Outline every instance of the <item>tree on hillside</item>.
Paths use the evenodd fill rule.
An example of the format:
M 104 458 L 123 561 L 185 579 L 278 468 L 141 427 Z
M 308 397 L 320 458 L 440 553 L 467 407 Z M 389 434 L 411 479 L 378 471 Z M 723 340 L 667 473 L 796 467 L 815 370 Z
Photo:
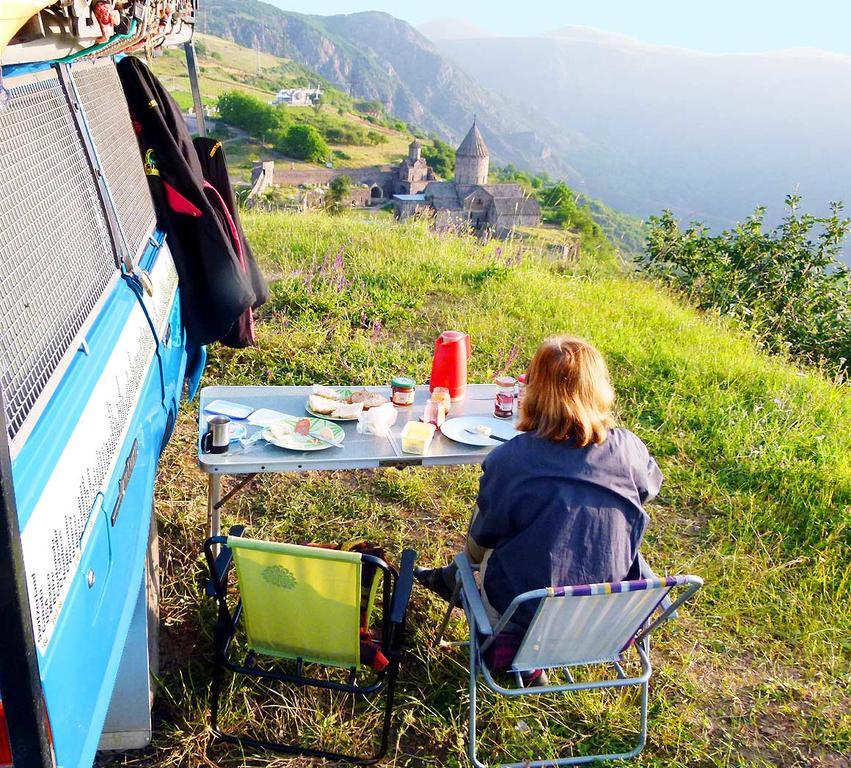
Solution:
M 434 137 L 431 146 L 427 145 L 423 147 L 422 154 L 434 171 L 437 176 L 444 179 L 450 179 L 454 176 L 455 164 L 455 150 L 448 144 Z
M 842 215 L 842 204 L 832 203 L 830 216 L 821 218 L 799 212 L 800 196 L 789 195 L 786 200 L 788 214 L 773 231 L 764 231 L 765 208 L 759 208 L 745 222 L 714 237 L 700 222 L 681 229 L 670 210 L 651 218 L 646 255 L 637 261 L 648 272 L 686 293 L 700 309 L 713 309 L 736 319 L 772 352 L 789 353 L 811 364 L 827 364 L 834 370 L 847 372 L 851 367 L 851 270 L 839 262 L 844 240 L 851 229 L 851 220 Z
M 580 196 L 564 183 L 560 181 L 544 189 L 540 194 L 540 202 L 548 209 L 547 216 L 548 220 L 592 239 L 602 237 L 602 230 L 589 211 L 580 205 Z
M 316 163 L 324 163 L 330 157 L 330 150 L 324 139 L 317 129 L 311 125 L 291 125 L 278 143 L 277 149 L 287 156 Z
M 384 107 L 381 101 L 375 100 L 359 100 L 354 103 L 354 107 L 358 112 L 379 116 L 383 113 Z
M 346 175 L 342 175 L 333 179 L 329 186 L 329 192 L 326 199 L 326 203 L 329 210 L 333 212 L 338 212 L 342 207 L 343 200 L 349 195 L 352 184 L 351 179 Z
M 218 106 L 220 118 L 223 122 L 242 129 L 256 137 L 261 138 L 276 130 L 280 130 L 285 124 L 283 113 L 270 105 L 255 97 L 236 91 L 231 91 L 220 96 L 218 100 Z

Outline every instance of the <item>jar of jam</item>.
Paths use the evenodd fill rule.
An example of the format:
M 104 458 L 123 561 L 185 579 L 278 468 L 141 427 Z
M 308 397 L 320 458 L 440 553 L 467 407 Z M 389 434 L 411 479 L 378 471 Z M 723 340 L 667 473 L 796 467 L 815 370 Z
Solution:
M 404 407 L 413 405 L 415 398 L 415 384 L 414 380 L 406 377 L 397 377 L 392 379 L 391 386 L 392 390 L 391 399 L 392 403 L 397 406 Z
M 496 388 L 496 393 L 494 407 L 494 416 L 498 418 L 508 419 L 513 417 L 514 413 L 514 392 L 516 381 L 513 377 L 507 376 L 502 376 L 495 379 Z

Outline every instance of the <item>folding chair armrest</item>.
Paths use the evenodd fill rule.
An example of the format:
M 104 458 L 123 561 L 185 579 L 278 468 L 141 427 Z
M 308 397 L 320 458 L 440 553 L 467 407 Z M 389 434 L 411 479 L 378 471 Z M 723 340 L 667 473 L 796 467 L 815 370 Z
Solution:
M 493 629 L 481 598 L 478 586 L 476 582 L 470 562 L 465 553 L 460 553 L 453 558 L 457 568 L 456 579 L 460 580 L 463 598 L 475 622 L 477 630 L 485 635 L 493 635 Z
M 211 578 L 206 582 L 206 594 L 211 597 L 222 596 L 226 590 L 227 578 L 233 559 L 231 550 L 226 546 L 220 546 L 218 555 L 214 557 L 214 546 L 225 545 L 228 537 L 218 536 L 205 540 L 204 549 Z M 241 537 L 245 530 L 245 526 L 240 525 L 229 528 L 229 536 Z
M 638 574 L 635 578 L 648 579 L 657 579 L 658 577 L 641 554 L 639 552 L 636 557 L 636 563 L 638 567 Z M 670 596 L 666 596 L 662 601 L 659 607 L 664 611 L 671 607 L 672 603 Z M 677 618 L 677 613 L 675 609 L 674 611 L 669 613 L 666 619 L 673 619 Z
M 692 575 L 687 575 L 681 585 L 686 587 L 673 602 L 669 600 L 669 604 L 665 607 L 661 614 L 644 629 L 638 633 L 635 638 L 636 643 L 640 642 L 662 624 L 676 614 L 678 608 L 688 600 L 702 587 L 704 582 L 700 577 Z
M 402 554 L 399 569 L 399 574 L 396 580 L 390 607 L 390 622 L 394 624 L 403 624 L 413 588 L 414 575 L 414 569 L 417 553 L 411 549 L 405 549 Z

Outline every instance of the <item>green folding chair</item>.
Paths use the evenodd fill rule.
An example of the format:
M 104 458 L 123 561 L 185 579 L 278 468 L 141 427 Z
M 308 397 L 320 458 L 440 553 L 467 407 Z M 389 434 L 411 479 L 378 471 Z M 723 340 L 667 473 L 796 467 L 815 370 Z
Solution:
M 211 695 L 211 728 L 216 737 L 247 749 L 261 749 L 360 764 L 374 764 L 387 753 L 395 689 L 402 654 L 407 608 L 412 591 L 415 551 L 407 549 L 403 552 L 399 571 L 377 557 L 366 554 L 255 540 L 243 537 L 244 526 L 231 527 L 228 537 L 212 537 L 205 542 L 204 550 L 211 577 L 207 591 L 219 604 L 214 636 L 215 659 Z M 347 755 L 298 744 L 287 744 L 221 732 L 218 724 L 219 702 L 225 670 L 240 675 L 346 692 L 362 698 L 383 692 L 385 697 L 383 724 L 377 752 L 369 758 Z M 381 635 L 379 648 L 388 663 L 380 673 L 371 669 L 365 681 L 360 673 L 365 668 L 361 631 L 364 615 L 369 620 L 381 584 Z M 241 665 L 230 660 L 230 650 L 241 620 L 250 651 Z M 305 664 L 349 670 L 346 682 L 306 675 Z M 228 597 L 228 575 L 233 565 L 237 574 L 238 596 Z M 364 566 L 376 573 L 371 583 L 364 583 Z

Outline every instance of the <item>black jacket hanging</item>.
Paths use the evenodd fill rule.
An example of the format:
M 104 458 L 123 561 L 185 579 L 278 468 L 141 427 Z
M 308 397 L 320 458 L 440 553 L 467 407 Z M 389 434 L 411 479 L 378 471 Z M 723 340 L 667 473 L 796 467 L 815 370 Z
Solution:
M 165 229 L 180 281 L 182 312 L 189 342 L 198 345 L 220 340 L 237 347 L 253 343 L 253 333 L 239 333 L 240 323 L 250 331 L 250 317 L 244 317 L 258 303 L 248 259 L 241 246 L 242 238 L 220 193 L 205 179 L 203 169 L 179 108 L 165 88 L 141 61 L 129 56 L 118 63 L 118 71 L 140 143 L 160 225 Z
M 248 270 L 250 281 L 256 297 L 253 307 L 258 308 L 267 302 L 269 294 L 267 285 L 257 265 L 242 227 L 227 168 L 226 154 L 223 145 L 214 139 L 197 137 L 193 141 L 205 179 L 218 193 L 227 211 L 230 215 L 230 220 L 226 222 L 229 230 L 234 229 Z M 250 311 L 243 314 L 222 342 L 230 346 L 249 346 L 254 343 L 253 315 Z

